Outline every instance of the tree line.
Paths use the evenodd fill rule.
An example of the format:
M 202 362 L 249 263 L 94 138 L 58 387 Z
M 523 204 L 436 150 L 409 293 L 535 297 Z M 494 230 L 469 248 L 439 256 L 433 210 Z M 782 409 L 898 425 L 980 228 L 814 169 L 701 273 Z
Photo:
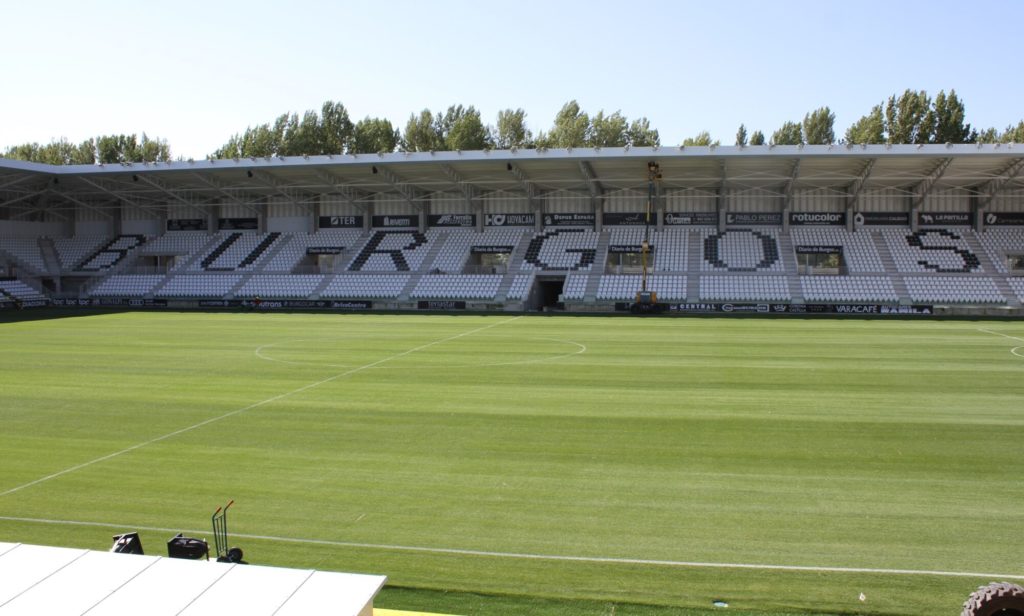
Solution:
M 570 101 L 560 110 L 551 129 L 534 136 L 526 122 L 526 112 L 521 109 L 506 109 L 498 112 L 495 124 L 485 124 L 480 112 L 473 106 L 451 105 L 445 111 L 425 109 L 410 116 L 401 132 L 386 119 L 367 117 L 353 124 L 342 103 L 325 102 L 320 114 L 308 110 L 300 120 L 297 114 L 283 114 L 273 122 L 251 127 L 231 137 L 226 144 L 211 155 L 215 158 L 230 158 L 351 153 L 463 151 L 522 148 L 620 147 L 661 144 L 658 133 L 645 117 L 631 122 L 619 112 L 606 114 L 603 110 L 590 117 L 575 101 Z
M 225 144 L 210 154 L 208 158 L 234 158 L 361 153 L 460 151 L 503 149 L 651 146 L 661 145 L 659 133 L 645 116 L 631 121 L 620 112 L 587 114 L 574 99 L 561 107 L 549 129 L 534 135 L 527 125 L 523 108 L 499 110 L 494 124 L 486 124 L 475 106 L 451 105 L 445 111 L 425 109 L 411 115 L 401 131 L 385 118 L 367 117 L 354 122 L 342 102 L 325 101 L 319 112 L 285 113 L 270 122 L 250 127 L 230 137 Z M 767 138 L 761 130 L 750 131 L 741 123 L 735 138 L 735 145 L 775 145 L 981 143 L 1024 142 L 1024 121 L 1001 130 L 992 127 L 978 131 L 966 122 L 965 106 L 954 90 L 940 92 L 932 99 L 925 91 L 907 90 L 882 101 L 850 126 L 838 140 L 835 131 L 835 114 L 826 106 L 809 112 L 800 120 L 787 121 Z M 144 132 L 140 139 L 134 135 L 110 135 L 90 139 L 76 145 L 62 139 L 43 145 L 32 143 L 9 147 L 3 157 L 52 164 L 81 164 L 171 161 L 171 150 L 166 140 L 148 138 Z M 683 146 L 720 145 L 706 130 L 681 141 Z
M 88 139 L 76 145 L 63 138 L 46 144 L 28 143 L 9 147 L 2 155 L 5 158 L 56 165 L 112 164 L 131 162 L 165 162 L 171 160 L 171 151 L 166 139 L 151 139 L 144 133 L 139 137 L 135 135 L 108 135 Z

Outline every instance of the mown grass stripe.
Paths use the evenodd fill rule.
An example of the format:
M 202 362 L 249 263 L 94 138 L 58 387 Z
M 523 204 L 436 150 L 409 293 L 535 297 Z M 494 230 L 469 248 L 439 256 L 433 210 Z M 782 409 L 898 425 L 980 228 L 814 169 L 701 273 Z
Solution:
M 514 317 L 509 319 L 428 343 L 314 382 L 292 390 L 194 424 L 120 450 L 62 470 L 0 492 L 0 498 L 22 490 L 106 461 L 148 446 L 229 418 L 245 412 L 295 395 L 337 380 L 372 368 L 443 343 L 448 342 L 514 321 L 521 317 Z
M 393 545 L 286 537 L 232 532 L 231 537 L 253 540 L 364 549 L 509 559 L 554 561 L 603 564 L 644 565 L 662 567 L 732 569 L 826 573 L 842 573 L 1000 579 L 1024 579 L 1024 574 L 988 573 L 953 571 L 797 565 L 754 563 L 725 563 L 631 558 L 538 554 L 417 546 Z M 200 534 L 207 532 L 195 529 L 176 529 L 122 524 L 0 516 L 0 520 L 27 523 L 78 526 L 140 530 L 156 532 Z

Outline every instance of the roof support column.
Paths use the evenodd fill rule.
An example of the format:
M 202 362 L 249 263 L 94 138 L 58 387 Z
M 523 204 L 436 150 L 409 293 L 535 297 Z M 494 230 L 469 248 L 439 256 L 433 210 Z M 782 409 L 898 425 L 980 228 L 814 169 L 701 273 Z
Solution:
M 543 231 L 543 201 L 538 192 L 535 185 L 521 169 L 513 163 L 510 162 L 505 165 L 507 169 L 525 190 L 527 201 L 530 208 L 534 214 L 535 220 L 534 226 L 537 233 Z
M 1004 168 L 985 186 L 983 194 L 977 198 L 974 214 L 974 228 L 978 231 L 983 231 L 985 226 L 985 212 L 1006 185 L 1018 177 L 1024 170 L 1024 158 L 1017 158 Z
M 723 158 L 720 162 L 720 175 L 721 177 L 719 185 L 715 188 L 715 200 L 718 223 L 718 232 L 720 233 L 725 231 L 727 224 L 728 206 L 726 196 L 727 182 L 728 174 L 726 162 Z
M 361 202 L 359 193 L 327 170 L 318 169 L 313 172 L 331 191 L 341 195 L 348 203 L 352 207 L 363 214 L 363 231 L 368 233 L 372 226 L 372 222 L 373 210 L 372 201 Z M 318 202 L 322 206 L 323 195 L 322 193 Z M 317 227 L 319 230 L 319 216 L 317 219 Z
M 938 181 L 945 173 L 952 161 L 952 158 L 944 158 L 939 161 L 926 178 L 917 185 L 914 190 L 915 194 L 911 201 L 910 214 L 911 229 L 915 232 L 918 230 L 918 216 L 922 206 L 925 202 Z
M 463 178 L 451 165 L 443 164 L 442 169 L 451 181 L 458 189 L 462 195 L 467 207 L 475 220 L 475 227 L 478 232 L 483 232 L 484 220 L 483 206 L 478 197 L 479 191 L 475 186 L 465 181 Z
M 421 233 L 425 233 L 427 228 L 427 218 L 429 215 L 429 201 L 420 201 L 415 189 L 397 176 L 389 169 L 383 166 L 372 165 L 371 170 L 372 173 L 381 177 L 397 191 L 418 215 L 419 221 L 418 228 Z
M 859 211 L 859 198 L 863 190 L 865 184 L 870 176 L 877 159 L 873 158 L 868 160 L 857 178 L 847 189 L 846 214 L 846 223 L 847 231 L 852 233 L 856 231 L 856 227 L 854 223 L 856 212 Z
M 782 214 L 782 229 L 784 233 L 789 233 L 789 223 L 790 213 L 792 206 L 794 189 L 795 183 L 798 177 L 802 159 L 798 158 L 794 160 L 789 179 L 787 181 L 784 192 L 784 200 Z

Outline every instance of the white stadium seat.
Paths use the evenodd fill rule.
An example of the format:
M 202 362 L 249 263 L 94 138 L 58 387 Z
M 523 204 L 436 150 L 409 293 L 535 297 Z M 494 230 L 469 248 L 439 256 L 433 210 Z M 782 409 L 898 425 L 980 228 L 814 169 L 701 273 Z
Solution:
M 164 279 L 164 275 L 112 275 L 105 279 L 90 292 L 91 297 L 142 297 L 148 294 Z
M 842 247 L 843 259 L 850 274 L 873 273 L 885 273 L 885 268 L 873 240 L 873 236 L 867 231 L 850 232 L 843 228 L 834 226 L 822 227 L 805 226 L 791 228 L 792 241 L 794 246 L 837 246 Z
M 160 288 L 153 294 L 157 297 L 168 298 L 221 298 L 227 295 L 231 290 L 241 279 L 241 275 L 237 274 L 181 274 L 174 275 Z
M 503 276 L 499 275 L 427 275 L 422 277 L 410 295 L 412 298 L 423 299 L 494 299 Z
M 800 282 L 803 295 L 805 301 L 834 303 L 849 302 L 869 302 L 896 303 L 899 299 L 892 282 L 888 277 L 880 276 L 800 276 Z
M 1004 303 L 1006 299 L 999 291 L 994 281 L 990 278 L 970 276 L 931 276 L 929 277 L 907 277 L 905 281 L 912 300 L 916 302 L 927 303 L 988 304 Z
M 642 275 L 603 275 L 600 281 L 596 299 L 604 301 L 634 301 L 636 293 L 642 289 Z M 659 301 L 682 301 L 686 300 L 687 282 L 687 277 L 683 275 L 673 275 L 660 274 L 648 276 L 648 290 L 656 292 Z
M 326 299 L 392 299 L 398 297 L 410 279 L 410 274 L 340 274 L 333 277 L 320 296 Z
M 235 294 L 237 297 L 248 298 L 256 297 L 265 298 L 279 298 L 302 299 L 309 298 L 324 279 L 324 275 L 255 275 L 248 279 Z
M 732 275 L 730 276 L 701 276 L 699 285 L 700 293 L 700 299 L 704 301 L 789 301 L 791 297 L 787 279 L 782 276 L 758 276 Z

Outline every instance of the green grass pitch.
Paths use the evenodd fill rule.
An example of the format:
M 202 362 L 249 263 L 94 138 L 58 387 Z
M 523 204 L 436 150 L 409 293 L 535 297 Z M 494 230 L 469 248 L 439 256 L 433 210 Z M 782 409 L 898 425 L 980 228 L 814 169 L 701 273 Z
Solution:
M 114 532 L 140 529 L 147 553 L 165 554 L 164 542 L 179 530 L 211 539 L 208 518 L 216 507 L 234 498 L 228 529 L 252 563 L 384 574 L 391 579 L 377 606 L 479 614 L 954 614 L 972 589 L 992 579 L 936 573 L 1024 574 L 1024 322 L 958 321 L 188 313 L 136 312 L 0 321 L 0 541 L 108 549 Z M 932 571 L 935 575 L 857 570 Z

